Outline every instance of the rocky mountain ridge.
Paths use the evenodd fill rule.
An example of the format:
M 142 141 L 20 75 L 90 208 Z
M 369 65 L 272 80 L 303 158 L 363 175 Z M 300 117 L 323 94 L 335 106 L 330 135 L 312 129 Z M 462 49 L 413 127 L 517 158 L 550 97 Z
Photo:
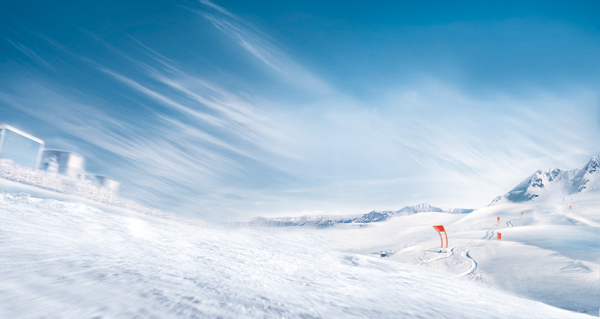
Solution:
M 562 170 L 558 168 L 550 169 L 545 172 L 538 170 L 506 194 L 495 198 L 490 205 L 493 205 L 504 201 L 515 202 L 533 201 L 542 196 L 547 196 L 550 194 L 562 194 L 563 196 L 578 193 L 585 192 L 596 189 L 600 189 L 600 155 L 594 157 L 581 169 L 572 169 Z
M 413 206 L 408 206 L 396 211 L 372 211 L 366 214 L 360 215 L 348 215 L 344 216 L 328 215 L 301 216 L 299 217 L 277 217 L 271 218 L 257 217 L 245 224 L 252 226 L 272 226 L 279 227 L 306 226 L 327 227 L 342 223 L 359 223 L 363 224 L 384 221 L 396 216 L 410 215 L 425 212 L 437 212 L 453 214 L 464 214 L 472 212 L 474 209 L 463 209 L 443 208 L 435 207 L 424 203 Z

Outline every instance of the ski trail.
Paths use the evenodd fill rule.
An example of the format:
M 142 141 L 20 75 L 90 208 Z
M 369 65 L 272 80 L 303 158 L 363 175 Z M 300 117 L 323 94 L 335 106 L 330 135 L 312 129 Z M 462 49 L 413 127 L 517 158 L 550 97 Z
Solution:
M 473 273 L 477 268 L 478 265 L 475 259 L 473 259 L 470 255 L 470 250 L 469 248 L 463 256 L 469 259 L 470 259 L 472 264 L 468 270 L 456 276 L 457 277 L 461 277 L 466 276 Z M 494 230 L 487 230 L 485 236 L 481 239 L 490 241 L 494 234 Z M 488 244 L 483 243 L 485 244 L 476 245 L 475 248 L 483 246 Z M 507 221 L 507 226 L 513 227 L 512 223 L 508 222 Z
M 492 230 L 487 230 L 486 235 L 481 239 L 483 240 L 487 240 L 485 239 L 489 240 L 493 237 L 494 231 Z M 488 236 L 489 234 L 489 238 Z
M 462 277 L 473 273 L 477 268 L 477 263 L 470 255 L 470 250 L 468 250 L 465 255 L 465 257 L 469 258 L 471 260 L 472 264 L 470 268 L 465 272 L 458 275 L 456 276 L 458 277 Z
M 513 224 L 509 221 L 506 222 L 506 227 L 513 227 Z
M 433 261 L 447 258 L 453 255 L 454 249 L 457 247 L 453 247 L 450 251 L 450 254 L 449 254 L 439 257 L 429 260 L 426 262 L 431 262 Z
M 463 277 L 472 274 L 477 270 L 478 264 L 475 259 L 471 257 L 470 253 L 470 249 L 465 252 L 465 253 L 461 255 L 471 261 L 471 265 L 468 270 L 459 274 L 455 277 Z M 461 248 L 458 246 L 451 249 L 449 254 L 428 260 L 425 262 L 428 263 L 439 260 L 448 258 L 452 256 L 456 248 Z M 482 240 L 491 240 L 494 234 L 494 230 L 487 230 Z M 507 227 L 513 227 L 512 223 L 507 221 Z M 475 245 L 475 247 L 480 247 L 488 244 L 486 243 L 478 245 Z
M 485 236 L 481 239 L 483 240 L 487 239 L 487 237 L 489 234 L 490 230 L 487 230 Z

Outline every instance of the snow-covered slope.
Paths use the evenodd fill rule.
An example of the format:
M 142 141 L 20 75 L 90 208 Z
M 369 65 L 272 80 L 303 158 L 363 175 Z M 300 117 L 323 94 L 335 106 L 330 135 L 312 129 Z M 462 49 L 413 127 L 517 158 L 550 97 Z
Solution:
M 443 214 L 441 209 L 423 208 L 427 213 L 415 214 L 419 207 L 389 213 L 383 222 L 360 228 L 347 224 L 340 224 L 327 230 L 336 249 L 355 252 L 409 264 L 414 264 L 463 277 L 487 286 L 508 291 L 520 296 L 566 309 L 598 316 L 600 307 L 600 204 L 599 167 L 600 157 L 596 156 L 580 170 L 566 170 L 554 169 L 544 172 L 538 171 L 514 189 L 488 206 L 463 215 Z M 449 239 L 448 249 L 440 254 L 440 239 L 432 225 L 444 225 Z M 499 232 L 502 240 L 496 240 Z
M 78 204 L 0 193 L 0 318 L 308 318 L 583 318 L 587 316 L 518 297 L 439 272 L 420 267 L 333 249 L 326 237 L 343 228 L 332 227 L 326 229 L 304 228 L 233 229 L 204 225 L 194 225 L 142 215 L 116 215 Z M 429 217 L 438 214 L 454 219 L 466 216 L 437 213 L 404 215 L 393 219 Z M 385 226 L 388 222 L 372 224 Z
M 0 193 L 0 318 L 56 317 L 61 318 L 116 317 L 198 318 L 211 317 L 235 318 L 242 317 L 353 318 L 580 318 L 599 315 L 600 283 L 600 197 L 598 156 L 581 170 L 552 170 L 536 173 L 492 205 L 474 211 L 438 208 L 424 204 L 386 212 L 373 212 L 360 216 L 310 216 L 274 219 L 255 219 L 252 227 L 224 227 L 117 211 L 105 211 L 79 204 Z M 432 225 L 444 225 L 449 239 L 448 249 L 440 249 L 440 239 Z M 315 225 L 332 227 L 260 227 L 265 225 L 276 226 Z
M 566 196 L 565 201 L 559 196 L 517 203 L 507 202 L 493 205 L 462 215 L 431 212 L 394 217 L 384 222 L 371 224 L 367 227 L 353 227 L 349 224 L 341 224 L 322 231 L 328 234 L 336 249 L 369 255 L 408 264 L 413 264 L 462 277 L 496 289 L 501 289 L 529 299 L 541 301 L 557 307 L 599 316 L 600 301 L 600 192 L 592 191 Z M 445 253 L 440 253 L 440 238 L 431 226 L 443 225 L 448 234 L 449 246 Z M 501 240 L 497 240 L 497 234 L 501 232 Z
M 594 156 L 581 170 L 577 169 L 562 170 L 558 168 L 551 169 L 545 172 L 539 170 L 525 180 L 505 195 L 497 197 L 491 205 L 503 202 L 515 202 L 534 201 L 541 197 L 561 195 L 570 195 L 576 193 L 584 192 L 591 188 L 596 188 L 600 187 L 600 156 Z

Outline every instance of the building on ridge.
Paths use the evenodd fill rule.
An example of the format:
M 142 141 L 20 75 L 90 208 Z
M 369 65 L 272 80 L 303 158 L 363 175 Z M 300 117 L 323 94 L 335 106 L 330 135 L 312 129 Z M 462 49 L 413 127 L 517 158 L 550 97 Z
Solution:
M 44 146 L 44 141 L 8 125 L 0 125 L 0 158 L 10 159 L 20 166 L 36 169 L 38 167 Z
M 45 144 L 42 140 L 8 125 L 4 124 L 0 126 L 0 159 L 6 159 L 10 160 L 19 166 L 35 169 L 71 177 L 81 180 L 89 180 L 91 183 L 114 192 L 119 191 L 120 183 L 112 178 L 104 175 L 92 174 L 86 175 L 85 168 L 85 158 L 77 153 L 69 151 L 53 149 L 44 149 Z
M 43 150 L 41 159 L 39 169 L 45 171 L 60 174 L 79 179 L 85 179 L 85 160 L 83 156 L 73 152 L 61 150 Z
M 107 176 L 94 174 L 86 175 L 86 179 L 90 181 L 96 185 L 114 192 L 117 192 L 120 185 L 120 183 L 112 178 Z

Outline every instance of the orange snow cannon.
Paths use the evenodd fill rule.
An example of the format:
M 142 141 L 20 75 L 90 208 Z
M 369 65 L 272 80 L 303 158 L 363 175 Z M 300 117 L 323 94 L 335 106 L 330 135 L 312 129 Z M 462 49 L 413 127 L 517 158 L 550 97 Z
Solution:
M 433 226 L 433 227 L 438 233 L 440 237 L 441 241 L 441 248 L 444 248 L 442 234 L 441 236 L 441 232 L 445 232 L 444 233 L 446 240 L 446 248 L 448 248 L 448 239 L 447 234 L 443 226 L 441 225 L 437 225 L 439 226 Z

